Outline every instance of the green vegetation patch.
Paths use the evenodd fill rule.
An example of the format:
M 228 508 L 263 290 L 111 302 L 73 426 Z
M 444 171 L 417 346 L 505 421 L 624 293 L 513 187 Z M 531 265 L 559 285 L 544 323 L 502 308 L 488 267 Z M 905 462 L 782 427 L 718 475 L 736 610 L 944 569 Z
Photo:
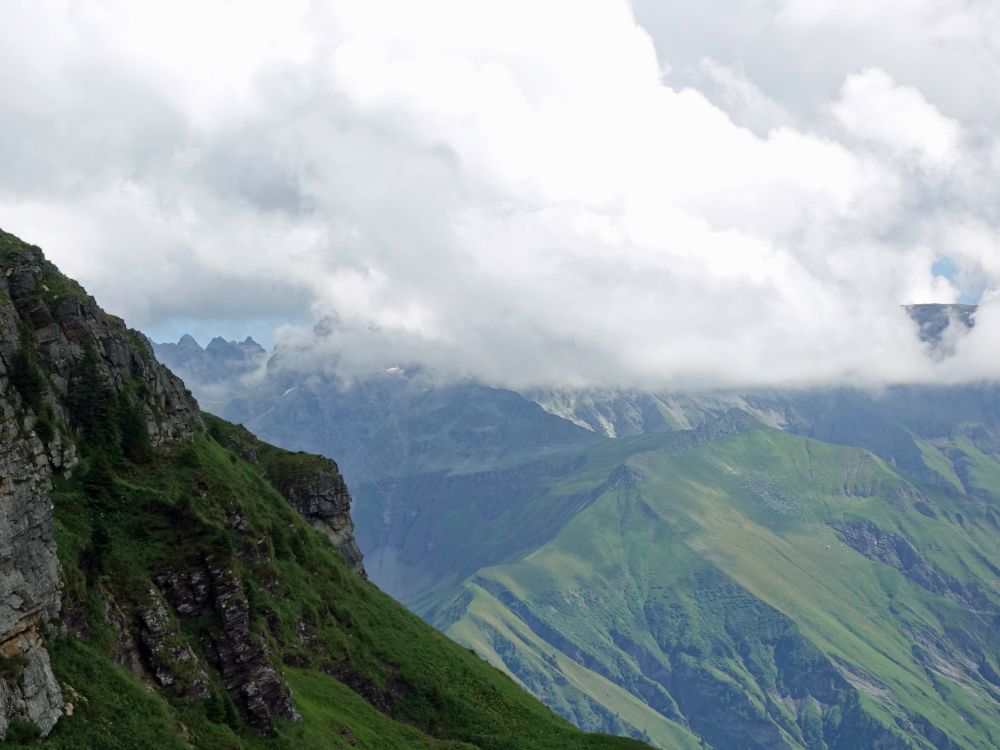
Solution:
M 629 740 L 582 734 L 531 697 L 508 677 L 436 631 L 351 571 L 324 536 L 306 524 L 250 463 L 233 453 L 229 436 L 238 428 L 210 419 L 211 433 L 197 434 L 193 441 L 137 461 L 127 450 L 113 451 L 122 439 L 121 426 L 105 433 L 96 418 L 85 422 L 85 465 L 73 480 L 57 480 L 55 492 L 57 543 L 66 574 L 65 614 L 90 632 L 89 646 L 58 645 L 54 660 L 57 676 L 68 682 L 91 683 L 73 673 L 89 663 L 108 690 L 92 698 L 93 706 L 113 704 L 116 690 L 125 702 L 146 698 L 134 711 L 160 718 L 160 731 L 195 747 L 352 747 L 351 738 L 361 747 L 478 747 L 484 750 L 547 750 L 554 747 L 625 748 L 642 746 Z M 228 706 L 217 674 L 203 654 L 220 626 L 213 614 L 178 619 L 174 637 L 194 651 L 210 681 L 210 700 L 192 701 L 166 689 L 151 693 L 106 660 L 121 639 L 107 612 L 117 610 L 132 627 L 158 576 L 204 564 L 205 559 L 233 571 L 243 585 L 253 636 L 265 644 L 275 667 L 288 674 L 302 722 L 276 722 L 271 735 L 264 738 Z M 289 471 L 311 471 L 320 465 L 314 457 L 286 453 L 257 442 L 269 466 Z M 59 732 L 91 741 L 90 721 L 68 722 Z M 110 707 L 101 714 L 109 732 L 133 732 Z

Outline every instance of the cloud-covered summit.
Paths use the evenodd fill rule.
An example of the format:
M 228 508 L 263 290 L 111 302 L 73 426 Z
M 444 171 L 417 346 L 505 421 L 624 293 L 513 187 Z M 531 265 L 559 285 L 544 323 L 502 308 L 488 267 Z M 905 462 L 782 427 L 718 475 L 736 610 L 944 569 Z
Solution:
M 996 232 L 1000 143 L 989 127 L 996 101 L 958 96 L 974 80 L 983 92 L 996 87 L 995 16 L 987 3 L 883 1 L 824 15 L 822 2 L 741 2 L 689 12 L 680 3 L 466 2 L 182 2 L 165 5 L 54 1 L 5 3 L 0 21 L 0 224 L 36 242 L 114 310 L 157 335 L 179 320 L 259 327 L 263 321 L 338 319 L 321 337 L 308 326 L 285 326 L 275 333 L 286 350 L 352 371 L 409 361 L 506 385 L 632 385 L 670 387 L 980 379 L 1000 374 L 992 344 L 1000 330 L 1000 252 Z M 933 360 L 901 303 L 982 301 L 975 329 L 954 343 L 955 356 Z M 821 34 L 856 40 L 858 52 L 822 56 Z

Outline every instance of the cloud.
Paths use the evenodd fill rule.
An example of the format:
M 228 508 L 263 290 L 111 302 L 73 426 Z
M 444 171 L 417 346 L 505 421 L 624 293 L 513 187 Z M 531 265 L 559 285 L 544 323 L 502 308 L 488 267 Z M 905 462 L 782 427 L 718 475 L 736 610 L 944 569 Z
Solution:
M 759 135 L 765 135 L 772 129 L 796 125 L 797 118 L 791 111 L 770 97 L 751 80 L 741 65 L 726 65 L 706 56 L 698 62 L 697 86 L 738 124 L 746 126 Z
M 455 0 L 274 3 L 182 2 L 154 10 L 127 2 L 13 2 L 0 9 L 0 72 L 0 114 L 0 224 L 36 242 L 115 312 L 154 330 L 177 320 L 338 319 L 326 336 L 292 325 L 278 331 L 286 365 L 353 372 L 415 363 L 504 385 L 635 385 L 669 387 L 902 381 L 997 376 L 998 368 L 971 338 L 947 365 L 929 360 L 900 304 L 1000 289 L 994 238 L 993 138 L 941 109 L 921 88 L 860 65 L 840 75 L 821 116 L 755 83 L 752 66 L 697 54 L 702 79 L 685 80 L 624 1 L 472 3 Z M 943 255 L 956 266 L 952 279 L 935 275 L 932 269 Z M 763 28 L 792 27 L 776 10 Z M 45 45 L 31 38 L 37 28 L 50 35 Z
M 652 35 L 660 55 L 671 66 L 670 80 L 684 85 L 698 83 L 700 61 L 707 56 L 724 66 L 742 69 L 751 81 L 810 127 L 823 128 L 831 101 L 835 101 L 846 76 L 872 67 L 884 70 L 898 82 L 916 87 L 947 116 L 977 127 L 990 128 L 1000 114 L 1000 63 L 996 41 L 1000 32 L 1000 5 L 990 0 L 771 0 L 705 0 L 697 4 L 673 0 L 634 0 L 637 19 Z
M 904 158 L 914 156 L 927 168 L 949 168 L 960 159 L 962 128 L 955 120 L 944 117 L 915 87 L 898 85 L 886 72 L 874 67 L 847 77 L 841 91 L 841 98 L 833 105 L 833 115 L 851 134 L 873 143 L 881 145 Z

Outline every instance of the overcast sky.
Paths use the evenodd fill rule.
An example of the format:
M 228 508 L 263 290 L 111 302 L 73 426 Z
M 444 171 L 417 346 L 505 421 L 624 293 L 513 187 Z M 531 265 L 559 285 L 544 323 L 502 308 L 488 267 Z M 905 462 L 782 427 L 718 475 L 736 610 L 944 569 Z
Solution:
M 660 0 L 354 1 L 331 2 L 6 0 L 0 6 L 0 226 L 37 244 L 111 310 L 160 340 L 191 332 L 293 343 L 306 361 L 360 370 L 415 361 L 505 385 L 618 385 L 658 387 L 980 379 L 1000 376 L 1000 223 L 1000 6 L 993 0 Z M 977 326 L 942 363 L 925 356 L 900 303 L 981 301 Z

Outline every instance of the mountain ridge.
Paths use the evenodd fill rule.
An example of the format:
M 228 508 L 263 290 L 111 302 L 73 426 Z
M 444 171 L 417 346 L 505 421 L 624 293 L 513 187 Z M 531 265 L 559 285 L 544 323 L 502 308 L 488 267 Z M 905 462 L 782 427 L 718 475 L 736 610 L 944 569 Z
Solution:
M 490 446 L 477 454 L 473 437 L 489 426 L 494 412 L 467 411 L 468 392 L 438 388 L 411 400 L 404 388 L 389 393 L 362 380 L 354 391 L 305 374 L 298 380 L 287 373 L 266 386 L 266 400 L 246 392 L 225 408 L 283 444 L 323 446 L 325 438 L 316 415 L 362 447 L 384 437 L 361 429 L 353 416 L 389 410 L 399 426 L 435 398 L 437 420 L 422 420 L 423 431 L 397 431 L 398 452 L 373 455 L 372 471 L 356 483 L 358 536 L 376 578 L 414 610 L 491 661 L 580 727 L 646 737 L 664 747 L 857 748 L 988 748 L 997 742 L 996 640 L 978 613 L 995 608 L 999 517 L 991 508 L 1000 496 L 1000 388 L 991 383 L 962 386 L 889 386 L 877 394 L 849 388 L 692 394 L 570 393 L 588 412 L 565 400 L 542 416 L 522 403 L 545 401 L 537 392 L 504 395 L 474 383 L 478 397 L 504 407 L 507 433 L 531 435 L 551 417 L 574 427 L 558 445 L 506 443 L 505 460 Z M 839 695 L 809 693 L 793 655 L 806 653 Z M 742 607 L 783 635 L 772 638 L 750 620 L 725 624 Z M 921 312 L 955 321 L 954 311 L 935 307 Z M 816 599 L 815 585 L 842 595 Z M 835 624 L 838 607 L 847 613 L 847 625 Z M 862 598 L 844 585 L 859 580 Z
M 32 746 L 44 734 L 44 746 L 55 748 L 350 748 L 622 748 L 641 747 L 631 740 L 581 733 L 530 697 L 502 674 L 417 619 L 364 580 L 363 563 L 353 537 L 350 496 L 333 460 L 274 448 L 235 425 L 203 413 L 181 381 L 155 359 L 147 339 L 102 311 L 80 286 L 61 275 L 38 249 L 0 232 L 0 487 L 6 502 L 0 518 L 0 674 L 0 733 L 9 747 Z

